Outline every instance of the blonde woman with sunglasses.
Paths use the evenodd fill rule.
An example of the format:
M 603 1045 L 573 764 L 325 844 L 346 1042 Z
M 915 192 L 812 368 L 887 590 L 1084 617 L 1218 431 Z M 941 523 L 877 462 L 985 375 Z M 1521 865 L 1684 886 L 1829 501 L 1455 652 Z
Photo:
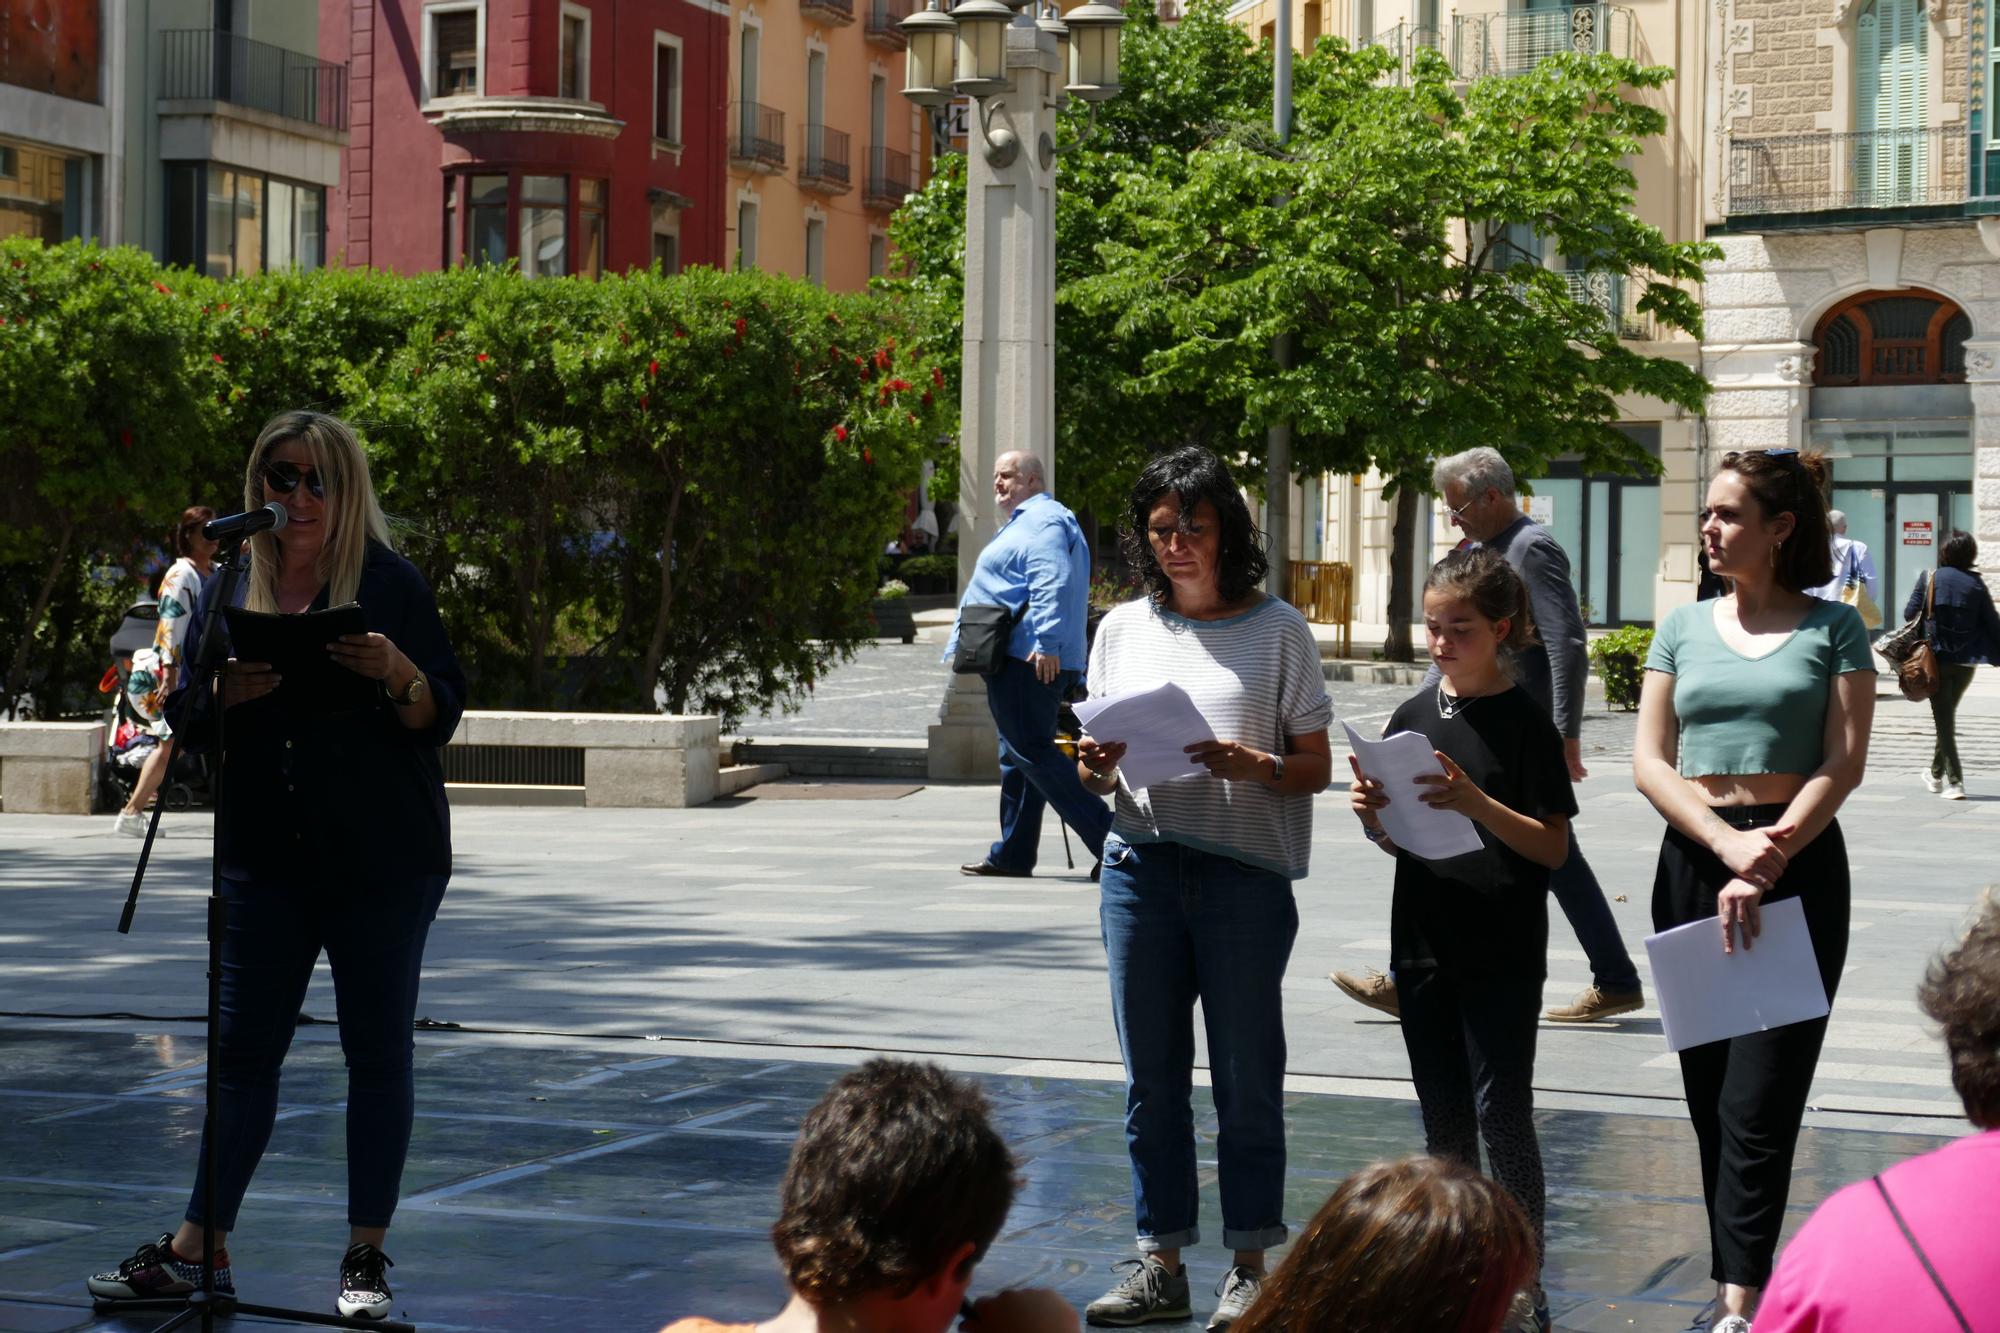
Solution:
M 99 1301 L 174 1299 L 200 1288 L 205 1221 L 213 1225 L 218 1293 L 235 1291 L 224 1243 L 273 1129 L 280 1071 L 314 967 L 323 949 L 331 969 L 347 1066 L 348 1242 L 340 1263 L 335 1308 L 346 1317 L 381 1318 L 392 1308 L 383 1243 L 395 1208 L 414 1115 L 412 1028 L 424 945 L 451 871 L 451 846 L 440 756 L 463 711 L 465 682 L 430 591 L 416 568 L 393 550 L 361 446 L 345 422 L 317 412 L 294 411 L 273 418 L 257 439 L 246 470 L 244 509 L 279 503 L 288 513 L 283 528 L 251 537 L 251 569 L 235 590 L 248 610 L 291 615 L 358 601 L 369 631 L 327 645 L 333 662 L 379 685 L 366 708 L 332 714 L 295 695 L 268 663 L 229 660 L 217 696 L 228 714 L 218 838 L 225 904 L 216 1125 L 218 1198 L 207 1200 L 202 1163 L 182 1223 L 87 1284 Z M 202 749 L 215 744 L 215 698 L 193 698 L 185 742 Z M 223 581 L 213 580 L 197 609 L 185 656 L 198 661 L 204 618 Z

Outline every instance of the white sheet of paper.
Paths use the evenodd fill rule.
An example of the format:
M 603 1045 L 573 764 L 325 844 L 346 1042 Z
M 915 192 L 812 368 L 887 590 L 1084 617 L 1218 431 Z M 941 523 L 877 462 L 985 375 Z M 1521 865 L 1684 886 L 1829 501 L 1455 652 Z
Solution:
M 1391 800 L 1379 813 L 1381 822 L 1396 846 L 1426 860 L 1439 860 L 1480 850 L 1484 846 L 1472 821 L 1462 813 L 1434 808 L 1421 802 L 1415 777 L 1443 774 L 1432 743 L 1418 732 L 1401 732 L 1373 741 L 1343 722 L 1350 745 L 1365 776 L 1383 784 Z
M 1124 782 L 1133 790 L 1208 771 L 1184 753 L 1184 748 L 1199 741 L 1216 739 L 1211 726 L 1181 686 L 1170 682 L 1158 686 L 1136 689 L 1074 703 L 1072 707 L 1088 735 L 1100 743 L 1123 742 L 1128 748 L 1119 766 Z
M 1823 1016 L 1830 1010 L 1800 900 L 1791 897 L 1761 908 L 1761 932 L 1751 949 L 1723 953 L 1719 921 L 1712 917 L 1650 936 L 1645 941 L 1651 963 L 1653 986 L 1670 1052 Z

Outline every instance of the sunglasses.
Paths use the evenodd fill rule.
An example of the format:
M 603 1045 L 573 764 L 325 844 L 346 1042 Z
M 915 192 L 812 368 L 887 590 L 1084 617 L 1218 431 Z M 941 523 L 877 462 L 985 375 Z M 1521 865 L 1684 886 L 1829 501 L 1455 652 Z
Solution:
M 1751 451 L 1732 451 L 1722 456 L 1722 465 L 1729 466 L 1740 460 L 1758 454 L 1783 464 L 1795 466 L 1799 464 L 1800 452 L 1797 448 L 1783 447 Z
M 263 475 L 267 488 L 281 494 L 288 495 L 293 493 L 303 481 L 310 494 L 316 498 L 324 499 L 326 491 L 323 481 L 316 469 L 302 469 L 293 463 L 282 461 L 275 461 L 265 464 Z

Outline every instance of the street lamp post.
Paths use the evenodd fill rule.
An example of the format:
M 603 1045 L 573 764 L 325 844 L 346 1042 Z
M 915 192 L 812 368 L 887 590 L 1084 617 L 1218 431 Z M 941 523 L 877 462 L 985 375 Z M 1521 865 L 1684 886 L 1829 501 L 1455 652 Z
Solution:
M 1095 104 L 1118 94 L 1119 9 L 1094 0 L 1063 16 L 1042 0 L 962 0 L 948 11 L 933 0 L 902 23 L 908 42 L 904 96 L 921 106 L 940 107 L 957 93 L 974 101 L 969 119 L 960 437 L 959 586 L 968 585 L 980 551 L 997 531 L 1001 517 L 990 484 L 999 455 L 1023 449 L 1041 456 L 1054 486 L 1054 321 L 1056 110 L 1071 96 Z M 997 741 L 980 680 L 955 675 L 929 740 L 929 775 L 936 780 L 990 780 L 997 765 Z

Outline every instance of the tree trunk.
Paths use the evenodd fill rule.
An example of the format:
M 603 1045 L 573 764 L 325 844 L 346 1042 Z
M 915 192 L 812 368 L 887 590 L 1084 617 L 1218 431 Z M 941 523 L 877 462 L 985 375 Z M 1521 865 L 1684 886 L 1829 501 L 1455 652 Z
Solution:
M 1383 652 L 1387 661 L 1408 661 L 1412 654 L 1411 627 L 1416 592 L 1412 575 L 1417 534 L 1419 498 L 1415 483 L 1406 479 L 1397 485 L 1392 530 L 1392 544 L 1387 615 L 1388 623 Z
M 660 587 L 654 620 L 638 682 L 643 697 L 650 703 L 656 698 L 660 669 L 664 654 L 667 631 L 675 596 L 673 551 L 679 509 L 685 492 L 685 481 L 675 485 L 668 503 L 660 544 Z M 668 705 L 675 706 L 671 698 Z
M 17 716 L 17 701 L 24 686 L 28 663 L 37 627 L 46 611 L 66 560 L 68 547 L 74 531 L 73 522 L 64 518 L 47 574 L 19 631 L 21 636 L 6 675 L 5 683 L 7 715 L 11 720 Z

